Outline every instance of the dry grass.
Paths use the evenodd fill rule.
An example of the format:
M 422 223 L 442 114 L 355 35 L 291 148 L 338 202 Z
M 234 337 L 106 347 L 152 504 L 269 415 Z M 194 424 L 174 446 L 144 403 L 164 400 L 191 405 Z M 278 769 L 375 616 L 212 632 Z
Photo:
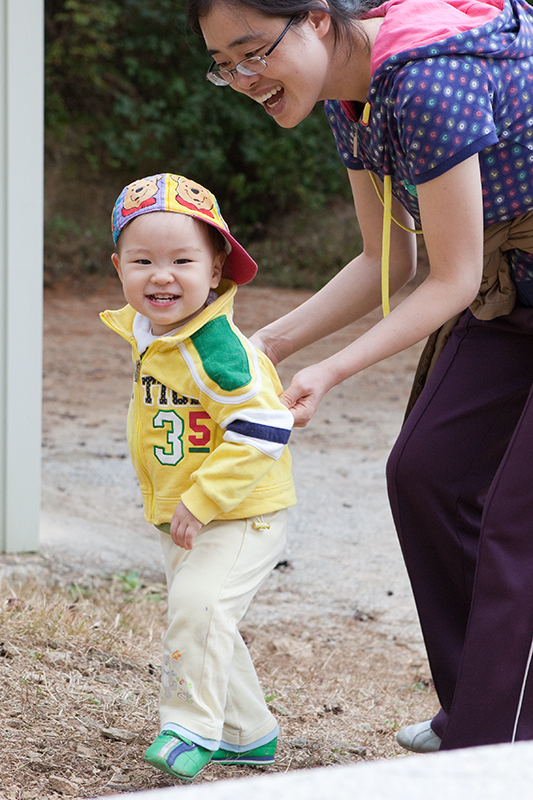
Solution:
M 165 590 L 161 584 L 144 585 L 135 573 L 94 583 L 89 590 L 73 585 L 53 588 L 27 583 L 17 587 L 4 585 L 0 591 L 0 715 L 2 730 L 2 784 L 0 800 L 44 800 L 62 795 L 80 798 L 172 785 L 174 780 L 143 763 L 141 754 L 157 734 L 157 714 L 160 641 L 166 613 Z M 405 723 L 425 718 L 437 710 L 427 665 L 409 648 L 380 634 L 377 622 L 362 615 L 362 619 L 317 619 L 296 625 L 288 621 L 255 629 L 243 625 L 243 633 L 252 654 L 270 707 L 279 719 L 281 734 L 276 765 L 266 768 L 209 766 L 196 782 L 246 775 L 401 756 L 394 739 L 395 731 Z

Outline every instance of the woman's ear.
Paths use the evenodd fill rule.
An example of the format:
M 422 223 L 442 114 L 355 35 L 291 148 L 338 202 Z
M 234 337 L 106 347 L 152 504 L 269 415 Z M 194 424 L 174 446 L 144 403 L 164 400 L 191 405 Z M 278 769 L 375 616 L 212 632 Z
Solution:
M 324 10 L 315 10 L 308 12 L 308 21 L 316 32 L 320 39 L 324 37 L 329 31 L 331 27 L 331 17 L 327 10 L 327 5 L 324 3 Z

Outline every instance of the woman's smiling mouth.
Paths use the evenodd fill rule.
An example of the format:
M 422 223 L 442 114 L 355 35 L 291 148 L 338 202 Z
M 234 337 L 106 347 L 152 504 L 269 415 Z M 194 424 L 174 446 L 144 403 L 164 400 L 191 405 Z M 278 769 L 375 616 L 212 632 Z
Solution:
M 268 108 L 274 108 L 278 104 L 281 99 L 283 95 L 284 91 L 281 85 L 277 85 L 277 86 L 261 95 L 254 97 L 257 102 L 264 105 Z

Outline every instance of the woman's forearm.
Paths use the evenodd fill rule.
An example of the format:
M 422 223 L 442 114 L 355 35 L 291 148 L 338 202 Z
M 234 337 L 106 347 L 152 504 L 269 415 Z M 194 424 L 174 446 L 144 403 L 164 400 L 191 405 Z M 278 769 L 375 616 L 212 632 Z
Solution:
M 345 348 L 322 362 L 323 367 L 329 375 L 330 388 L 364 369 L 421 341 L 458 313 L 467 308 L 477 294 L 477 282 L 465 280 L 462 284 L 443 282 L 430 275 L 420 286 L 386 317 Z
M 483 224 L 481 180 L 477 156 L 473 156 L 442 175 L 417 187 L 421 217 L 431 270 L 428 278 L 386 317 L 345 348 L 319 363 L 299 371 L 282 397 L 293 413 L 298 426 L 307 424 L 325 393 L 348 377 L 417 343 L 470 305 L 478 292 L 482 276 L 483 256 Z
M 265 347 L 265 350 L 277 364 L 293 353 L 359 319 L 379 306 L 381 302 L 381 266 L 379 260 L 373 259 L 363 253 L 354 259 L 323 288 L 300 306 L 261 329 L 256 335 Z M 397 269 L 391 277 L 390 291 L 392 295 L 401 288 L 411 276 L 411 269 Z
M 303 427 L 309 422 L 325 394 L 334 386 L 368 367 L 417 343 L 458 313 L 466 308 L 475 296 L 477 289 L 476 283 L 466 281 L 460 284 L 445 283 L 431 276 L 386 317 L 345 348 L 326 359 L 303 369 L 295 375 L 291 384 L 280 397 L 294 415 L 296 427 Z
M 426 337 L 458 313 L 468 307 L 478 292 L 482 276 L 483 254 L 483 224 L 481 180 L 477 156 L 472 156 L 442 175 L 417 187 L 421 216 L 431 269 L 430 276 L 388 316 L 343 351 L 333 356 L 328 367 L 336 383 L 368 366 L 405 349 Z
M 293 311 L 263 328 L 253 337 L 259 345 L 277 363 L 298 350 L 340 329 L 371 312 L 381 305 L 381 256 L 382 236 L 381 229 L 383 209 L 367 172 L 348 170 L 358 220 L 364 243 L 363 252 L 351 261 L 321 290 L 311 298 Z M 394 294 L 412 278 L 416 270 L 416 249 L 415 236 L 395 225 L 391 231 L 390 260 L 390 294 Z M 394 214 L 408 226 L 413 221 L 397 201 L 393 200 Z

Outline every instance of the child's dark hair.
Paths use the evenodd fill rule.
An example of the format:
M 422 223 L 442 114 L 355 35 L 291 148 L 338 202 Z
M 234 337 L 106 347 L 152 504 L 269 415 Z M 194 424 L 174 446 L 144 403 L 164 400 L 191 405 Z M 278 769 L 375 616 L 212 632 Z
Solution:
M 206 229 L 209 240 L 215 253 L 227 253 L 227 242 L 222 233 L 213 226 L 206 222 L 197 219 L 204 227 Z
M 187 0 L 187 21 L 192 30 L 197 34 L 201 34 L 200 20 L 206 16 L 215 5 L 221 3 L 236 9 L 240 6 L 252 9 L 266 16 L 289 18 L 298 16 L 303 21 L 310 11 L 325 11 L 330 15 L 336 42 L 349 42 L 352 36 L 358 20 L 369 10 L 382 4 L 385 0 L 328 0 L 327 5 L 319 0 Z
M 196 218 L 196 222 L 200 223 L 206 231 L 210 243 L 215 254 L 225 254 L 228 252 L 227 241 L 221 232 L 208 223 Z M 225 268 L 225 263 L 222 269 L 222 277 L 228 277 Z

